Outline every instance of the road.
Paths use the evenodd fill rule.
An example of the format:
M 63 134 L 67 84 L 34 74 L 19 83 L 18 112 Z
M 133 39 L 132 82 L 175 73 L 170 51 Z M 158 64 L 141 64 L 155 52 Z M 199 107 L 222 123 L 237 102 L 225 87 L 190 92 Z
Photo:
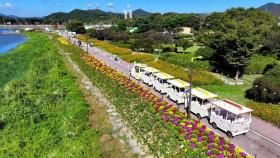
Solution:
M 248 153 L 254 157 L 261 158 L 280 158 L 280 129 L 275 127 L 268 123 L 255 117 L 252 117 L 252 123 L 249 132 L 245 135 L 241 135 L 234 137 L 231 141 L 236 145 L 240 147 Z M 88 49 L 90 54 L 106 64 L 111 67 L 122 73 L 129 78 L 130 71 L 133 65 L 133 64 L 127 62 L 120 59 L 119 61 L 115 61 L 113 55 L 101 49 L 94 47 L 89 47 Z M 152 92 L 158 96 L 163 98 L 170 103 L 176 105 L 173 101 L 169 100 L 165 95 L 163 96 L 152 88 L 143 83 L 139 81 L 137 82 L 146 88 L 149 88 Z M 201 122 L 221 136 L 227 138 L 226 134 L 219 130 L 215 129 L 208 123 L 207 119 L 202 119 Z M 87 51 L 86 43 L 82 43 L 82 49 Z M 185 111 L 184 109 L 184 105 L 177 105 L 181 110 Z M 75 39 L 69 40 L 74 44 Z M 67 39 L 65 34 L 64 37 Z M 195 117 L 194 115 L 191 117 Z

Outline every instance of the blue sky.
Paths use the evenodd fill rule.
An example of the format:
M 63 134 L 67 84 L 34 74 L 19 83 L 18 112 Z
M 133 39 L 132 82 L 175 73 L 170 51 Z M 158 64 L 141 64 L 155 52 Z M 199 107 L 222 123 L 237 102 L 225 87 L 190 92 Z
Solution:
M 51 13 L 59 11 L 68 12 L 74 9 L 95 9 L 97 8 L 108 11 L 109 10 L 115 12 L 121 12 L 127 8 L 136 9 L 141 8 L 148 11 L 155 12 L 161 12 L 161 13 L 173 11 L 174 12 L 182 12 L 186 13 L 193 12 L 204 12 L 223 11 L 229 8 L 234 7 L 257 7 L 264 4 L 269 2 L 280 3 L 280 0 L 0 0 L 0 13 L 9 15 L 26 16 L 36 16 L 38 17 L 47 15 Z

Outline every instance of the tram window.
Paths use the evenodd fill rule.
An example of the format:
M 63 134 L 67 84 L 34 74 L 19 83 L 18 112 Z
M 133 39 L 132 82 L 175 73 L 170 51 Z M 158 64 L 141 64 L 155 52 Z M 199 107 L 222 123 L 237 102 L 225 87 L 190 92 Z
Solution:
M 176 91 L 179 92 L 180 92 L 178 87 L 176 87 Z
M 185 90 L 185 88 L 180 88 L 180 92 L 184 92 Z
M 139 73 L 139 67 L 137 66 L 135 67 L 136 73 Z
M 175 90 L 176 90 L 176 88 L 173 84 L 172 89 Z
M 197 97 L 192 97 L 192 101 L 197 101 Z
M 211 102 L 208 101 L 210 100 L 205 99 L 207 100 L 204 100 L 203 104 L 205 105 Z
M 198 101 L 201 106 L 202 104 L 203 99 L 202 101 L 202 99 L 198 98 Z
M 142 68 L 140 68 L 140 72 L 144 72 L 144 69 Z

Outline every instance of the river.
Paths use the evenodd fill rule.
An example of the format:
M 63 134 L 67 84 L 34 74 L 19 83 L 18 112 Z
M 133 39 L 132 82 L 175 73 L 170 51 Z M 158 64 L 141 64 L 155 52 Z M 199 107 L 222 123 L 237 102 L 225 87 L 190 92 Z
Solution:
M 19 45 L 20 44 L 24 42 L 25 42 L 26 38 L 23 35 L 19 34 L 13 34 L 5 35 L 1 33 L 4 32 L 11 31 L 7 29 L 1 29 L 0 27 L 0 54 L 6 53 L 7 52 L 13 49 Z

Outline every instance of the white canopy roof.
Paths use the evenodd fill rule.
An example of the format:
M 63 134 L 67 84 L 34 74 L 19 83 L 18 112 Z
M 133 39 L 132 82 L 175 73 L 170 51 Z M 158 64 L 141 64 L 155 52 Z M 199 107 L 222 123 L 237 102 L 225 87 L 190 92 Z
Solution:
M 217 97 L 217 95 L 207 91 L 201 88 L 197 87 L 197 88 L 192 89 L 192 95 L 193 95 L 201 99 L 203 99 L 203 100 Z
M 182 80 L 178 79 L 172 79 L 174 80 L 169 80 L 168 82 L 173 85 L 179 88 L 185 88 L 190 86 L 190 84 Z
M 146 67 L 145 66 L 144 71 L 152 73 L 161 72 L 159 70 L 152 67 Z
M 157 78 L 164 79 L 173 79 L 174 77 L 168 74 L 163 72 L 159 72 L 159 73 L 154 74 Z
M 214 105 L 220 108 L 230 112 L 236 115 L 252 112 L 253 110 L 237 103 L 227 100 L 217 100 L 212 102 L 210 102 Z
M 147 65 L 145 64 L 137 63 L 133 64 L 138 67 L 143 68 L 147 67 Z

